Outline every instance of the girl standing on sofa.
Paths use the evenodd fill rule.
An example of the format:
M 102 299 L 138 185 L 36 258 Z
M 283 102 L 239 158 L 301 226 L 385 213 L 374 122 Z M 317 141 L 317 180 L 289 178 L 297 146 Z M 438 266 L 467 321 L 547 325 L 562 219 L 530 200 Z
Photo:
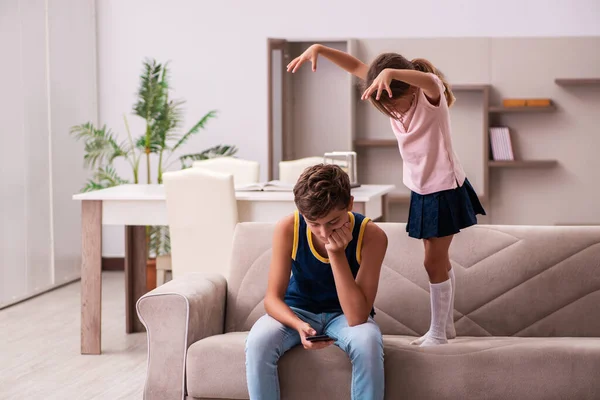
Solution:
M 455 276 L 449 258 L 449 248 L 454 235 L 461 230 L 477 223 L 476 214 L 486 214 L 452 147 L 449 108 L 455 99 L 442 73 L 426 60 L 422 59 L 409 60 L 399 54 L 391 53 L 381 54 L 368 66 L 349 54 L 317 44 L 315 44 L 287 65 L 288 72 L 295 72 L 305 61 L 311 61 L 313 71 L 316 71 L 318 55 L 322 55 L 346 71 L 360 78 L 364 84 L 363 100 L 369 100 L 377 109 L 390 118 L 392 130 L 398 141 L 400 153 L 403 159 L 403 182 L 411 191 L 411 197 L 407 227 L 408 236 L 423 240 L 425 253 L 424 265 L 430 280 L 431 322 L 428 333 L 411 343 L 422 347 L 443 344 L 456 336 L 453 319 L 455 284 Z

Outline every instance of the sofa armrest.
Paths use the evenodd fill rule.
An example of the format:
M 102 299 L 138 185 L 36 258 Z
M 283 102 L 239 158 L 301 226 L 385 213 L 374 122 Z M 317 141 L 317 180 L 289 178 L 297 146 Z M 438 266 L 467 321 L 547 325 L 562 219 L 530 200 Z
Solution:
M 144 392 L 144 399 L 179 400 L 183 399 L 185 394 L 185 369 L 188 346 L 205 337 L 223 333 L 224 326 L 227 283 L 223 276 L 215 274 L 200 274 L 194 273 L 172 280 L 141 297 L 136 304 L 138 314 L 147 331 L 148 342 L 147 371 Z

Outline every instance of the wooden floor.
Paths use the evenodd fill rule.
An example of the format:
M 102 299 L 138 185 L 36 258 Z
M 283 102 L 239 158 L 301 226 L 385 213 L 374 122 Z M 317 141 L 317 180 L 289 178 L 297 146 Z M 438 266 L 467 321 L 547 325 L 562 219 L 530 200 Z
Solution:
M 48 399 L 71 400 L 101 399 L 105 400 L 122 399 L 141 399 L 146 369 L 147 333 L 125 334 L 124 277 L 123 272 L 103 272 L 102 310 L 102 356 L 80 355 L 80 282 L 74 283 L 0 311 L 0 400 Z

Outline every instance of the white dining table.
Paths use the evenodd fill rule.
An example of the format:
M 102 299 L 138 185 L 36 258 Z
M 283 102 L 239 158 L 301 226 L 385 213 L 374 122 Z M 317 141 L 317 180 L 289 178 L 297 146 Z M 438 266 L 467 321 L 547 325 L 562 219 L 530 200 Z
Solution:
M 81 279 L 81 354 L 101 354 L 101 289 L 102 225 L 116 225 L 125 227 L 125 259 L 126 333 L 143 331 L 144 327 L 139 320 L 135 308 L 136 300 L 146 293 L 146 264 L 147 260 L 146 233 L 146 226 L 159 225 L 168 225 L 165 190 L 163 185 L 151 184 L 127 184 L 105 189 L 72 195 L 73 200 L 81 201 L 82 213 L 82 256 Z M 266 222 L 274 222 L 296 210 L 292 191 L 236 191 L 239 222 L 257 221 Z M 396 188 L 392 185 L 363 185 L 352 189 L 354 200 L 353 211 L 366 215 L 374 220 L 385 220 L 385 196 Z

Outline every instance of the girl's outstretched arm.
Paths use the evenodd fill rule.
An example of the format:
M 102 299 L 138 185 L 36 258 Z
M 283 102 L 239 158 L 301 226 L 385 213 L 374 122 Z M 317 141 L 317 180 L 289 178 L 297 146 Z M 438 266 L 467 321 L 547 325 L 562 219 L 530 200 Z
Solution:
M 287 71 L 294 73 L 305 61 L 311 61 L 312 65 L 312 70 L 316 72 L 318 55 L 321 55 L 334 63 L 346 71 L 356 76 L 361 79 L 366 80 L 368 70 L 368 66 L 361 61 L 347 53 L 318 44 L 314 44 L 307 49 L 304 53 L 290 62 L 287 67 Z

